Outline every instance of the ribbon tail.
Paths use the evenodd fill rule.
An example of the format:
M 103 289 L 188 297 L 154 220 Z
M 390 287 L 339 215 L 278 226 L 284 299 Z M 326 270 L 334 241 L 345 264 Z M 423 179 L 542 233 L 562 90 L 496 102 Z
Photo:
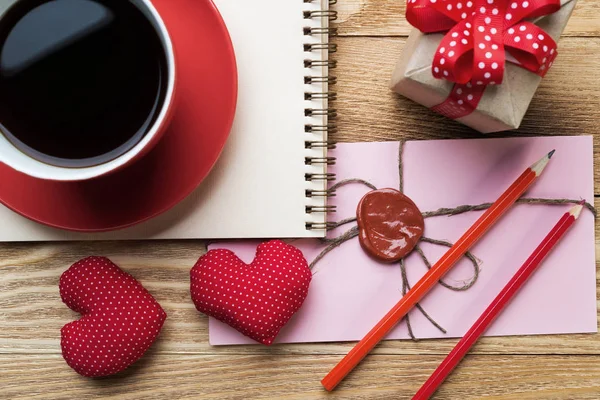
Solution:
M 470 83 L 463 85 L 455 84 L 448 98 L 442 103 L 436 106 L 432 107 L 433 111 L 452 119 L 458 119 L 469 115 L 475 111 L 485 91 L 486 86 L 482 85 L 473 85 Z

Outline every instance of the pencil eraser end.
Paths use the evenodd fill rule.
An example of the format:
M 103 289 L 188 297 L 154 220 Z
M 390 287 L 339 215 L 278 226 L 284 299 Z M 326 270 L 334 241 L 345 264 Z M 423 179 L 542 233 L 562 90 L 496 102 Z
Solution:
M 333 391 L 337 385 L 337 383 L 334 383 L 332 379 L 329 376 L 329 375 L 322 379 L 321 383 L 324 388 L 328 391 Z

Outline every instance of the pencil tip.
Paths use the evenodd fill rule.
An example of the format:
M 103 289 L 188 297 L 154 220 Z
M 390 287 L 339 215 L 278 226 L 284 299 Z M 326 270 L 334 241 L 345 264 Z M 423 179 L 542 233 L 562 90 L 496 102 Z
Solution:
M 586 203 L 584 199 L 582 202 L 572 208 L 569 212 L 575 219 L 578 219 L 582 212 L 585 204 Z
M 579 203 L 579 205 L 583 205 L 582 206 L 586 204 L 586 200 L 585 199 L 583 200 Z
M 544 156 L 530 167 L 536 175 L 536 176 L 540 176 L 541 174 L 549 163 L 550 160 L 552 156 L 555 152 L 555 150 L 553 150 L 553 151 Z

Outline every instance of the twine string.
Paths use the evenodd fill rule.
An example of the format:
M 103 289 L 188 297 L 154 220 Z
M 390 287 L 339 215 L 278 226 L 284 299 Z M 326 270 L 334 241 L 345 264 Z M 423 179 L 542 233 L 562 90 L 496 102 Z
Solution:
M 428 218 L 440 216 L 452 216 L 474 211 L 480 211 L 488 209 L 494 204 L 492 203 L 482 203 L 484 204 L 472 205 L 463 205 L 453 208 L 441 208 L 437 210 L 422 213 L 424 218 Z M 556 205 L 579 204 L 582 199 L 570 199 L 564 198 L 560 199 L 538 198 L 522 198 L 517 201 L 518 204 L 533 204 Z M 597 211 L 595 207 L 587 201 L 583 205 L 593 214 L 594 218 L 597 218 Z
M 327 245 L 310 264 L 309 268 L 314 271 L 314 267 L 330 252 L 343 244 L 359 235 L 359 230 L 357 224 L 352 227 L 337 237 L 320 239 Z M 445 216 L 453 216 L 471 212 L 488 210 L 494 203 L 483 203 L 475 205 L 462 205 L 452 208 L 442 208 L 432 211 L 422 212 L 424 219 Z M 473 276 L 458 286 L 451 285 L 443 280 L 438 281 L 443 287 L 456 292 L 466 291 L 475 285 L 479 277 L 480 271 L 480 261 L 471 252 L 466 252 L 464 257 L 468 259 L 473 267 Z M 555 205 L 578 204 L 582 200 L 562 198 L 557 199 L 541 198 L 522 198 L 517 201 L 518 204 L 532 204 Z M 342 180 L 331 186 L 329 190 L 335 190 L 351 184 L 360 184 L 372 190 L 377 190 L 376 186 L 366 180 L 355 178 Z M 401 141 L 399 145 L 398 167 L 399 179 L 399 191 L 403 192 L 404 186 L 403 167 L 403 158 L 404 142 Z M 404 296 L 411 288 L 407 275 L 405 260 L 401 258 L 399 262 L 402 279 L 402 295 Z M 420 242 L 452 248 L 453 243 L 447 241 L 434 239 L 426 237 L 421 237 Z M 416 303 L 416 308 L 439 330 L 445 334 L 446 330 L 424 310 L 420 303 Z M 331 224 L 328 230 L 332 230 L 357 221 L 357 217 L 351 217 Z M 429 271 L 433 267 L 421 247 L 417 244 L 415 250 Z M 408 313 L 405 318 L 409 334 L 412 340 L 418 340 L 414 334 Z M 597 209 L 591 204 L 587 202 L 583 205 L 597 218 Z
M 328 246 L 320 252 L 314 260 L 310 263 L 309 267 L 312 271 L 316 265 L 323 257 L 336 248 L 340 246 L 344 243 L 358 236 L 359 232 L 358 226 L 353 226 L 353 227 L 341 235 L 335 238 L 323 240 L 326 243 L 328 243 Z
M 439 283 L 443 286 L 451 290 L 459 292 L 468 290 L 475 284 L 480 274 L 479 261 L 471 252 L 466 252 L 465 257 L 470 261 L 472 265 L 474 270 L 473 277 L 465 281 L 465 283 L 461 286 L 454 286 L 447 283 L 443 280 L 440 280 Z M 450 248 L 454 245 L 449 242 L 440 240 L 436 240 L 424 237 L 420 240 L 427 243 L 429 243 L 444 246 Z M 426 266 L 428 270 L 432 268 L 431 264 L 425 255 L 421 247 L 417 245 L 415 248 L 416 251 L 419 255 Z
M 411 290 L 411 287 L 408 280 L 406 268 L 405 264 L 404 259 L 400 259 L 400 266 L 402 278 L 402 295 L 405 296 L 408 291 Z M 424 309 L 418 302 L 415 306 L 434 326 L 444 334 L 448 333 L 444 328 L 437 323 Z M 414 334 L 410 320 L 410 315 L 407 313 L 404 319 L 406 321 L 409 335 L 413 341 L 419 341 Z

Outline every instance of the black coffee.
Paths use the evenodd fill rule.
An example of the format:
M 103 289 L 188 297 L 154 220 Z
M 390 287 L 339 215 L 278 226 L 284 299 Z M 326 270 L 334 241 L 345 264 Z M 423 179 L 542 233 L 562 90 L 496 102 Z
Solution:
M 165 95 L 167 83 L 167 61 L 162 43 L 152 24 L 137 7 L 128 0 L 20 0 L 0 19 L 0 132 L 22 151 L 35 158 L 50 164 L 73 167 L 95 165 L 116 158 L 129 150 L 142 139 L 159 114 Z

